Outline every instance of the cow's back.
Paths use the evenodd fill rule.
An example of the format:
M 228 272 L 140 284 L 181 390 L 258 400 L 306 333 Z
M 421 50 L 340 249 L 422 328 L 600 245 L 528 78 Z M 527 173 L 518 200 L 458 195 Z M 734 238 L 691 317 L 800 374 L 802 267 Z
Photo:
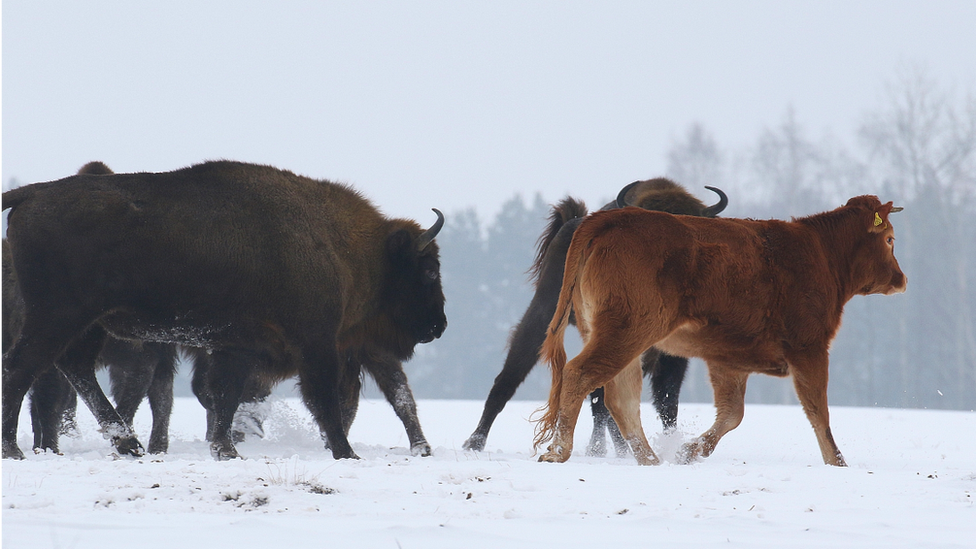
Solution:
M 836 327 L 813 326 L 800 329 L 795 323 L 808 316 L 809 308 L 830 307 L 830 280 L 824 280 L 825 262 L 815 239 L 801 227 L 786 222 L 733 219 L 706 219 L 631 209 L 595 213 L 582 224 L 576 237 L 591 240 L 581 288 L 583 305 L 606 300 L 624 301 L 632 312 L 651 315 L 663 311 L 674 334 L 656 346 L 680 356 L 750 361 L 752 366 L 776 373 L 782 369 L 782 341 L 791 339 L 798 345 L 831 338 Z M 711 349 L 722 349 L 721 357 L 702 354 L 705 342 L 722 341 L 722 345 L 707 345 Z

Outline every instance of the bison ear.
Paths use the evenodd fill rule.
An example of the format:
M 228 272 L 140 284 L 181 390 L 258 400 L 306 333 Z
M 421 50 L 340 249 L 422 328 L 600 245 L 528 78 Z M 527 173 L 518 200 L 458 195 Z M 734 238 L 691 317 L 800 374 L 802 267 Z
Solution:
M 888 218 L 889 214 L 895 211 L 900 211 L 893 208 L 893 202 L 889 201 L 888 203 L 881 205 L 874 213 L 871 228 L 871 232 L 881 232 L 885 230 L 889 227 Z
M 413 239 L 410 233 L 404 229 L 399 229 L 389 235 L 386 242 L 387 253 L 391 256 L 396 257 L 403 257 L 409 255 L 413 247 Z

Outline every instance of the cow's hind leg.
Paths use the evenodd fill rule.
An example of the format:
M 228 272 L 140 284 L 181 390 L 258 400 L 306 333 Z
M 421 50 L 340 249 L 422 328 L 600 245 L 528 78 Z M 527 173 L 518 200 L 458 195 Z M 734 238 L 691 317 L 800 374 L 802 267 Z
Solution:
M 822 357 L 805 357 L 801 359 L 791 359 L 790 368 L 799 400 L 815 432 L 825 465 L 846 466 L 845 461 L 833 438 L 829 424 L 829 415 L 827 397 L 828 375 L 828 359 L 826 355 Z
M 620 430 L 624 440 L 628 443 L 635 457 L 640 465 L 658 465 L 660 461 L 651 448 L 642 427 L 640 415 L 640 400 L 643 380 L 640 357 L 638 357 L 613 378 L 606 383 L 605 390 L 607 407 Z
M 713 388 L 716 411 L 716 419 L 712 426 L 704 433 L 691 442 L 685 444 L 679 452 L 678 458 L 681 463 L 689 463 L 700 457 L 707 457 L 713 452 L 719 440 L 727 433 L 737 427 L 740 423 L 744 414 L 744 397 L 749 373 L 745 372 L 732 370 L 729 366 L 722 364 L 709 364 L 709 374 Z
M 633 337 L 615 338 L 612 330 L 606 330 L 601 339 L 593 338 L 588 340 L 580 354 L 565 365 L 562 374 L 562 384 L 554 434 L 547 453 L 540 456 L 540 461 L 551 462 L 565 462 L 572 453 L 574 431 L 583 402 L 587 395 L 598 387 L 603 386 L 627 366 L 648 345 L 633 341 Z M 620 332 L 626 334 L 626 329 Z

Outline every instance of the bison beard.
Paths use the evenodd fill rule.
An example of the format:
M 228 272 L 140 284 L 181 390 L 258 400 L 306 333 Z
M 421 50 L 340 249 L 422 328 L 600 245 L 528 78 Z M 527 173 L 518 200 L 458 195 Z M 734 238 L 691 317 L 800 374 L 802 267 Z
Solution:
M 683 448 L 680 457 L 687 461 L 711 454 L 721 437 L 741 423 L 747 375 L 756 372 L 779 376 L 792 375 L 797 394 L 816 435 L 825 464 L 846 465 L 830 431 L 827 398 L 828 347 L 840 325 L 844 304 L 855 295 L 903 293 L 908 283 L 893 254 L 894 237 L 888 214 L 900 210 L 871 196 L 862 196 L 831 212 L 787 222 L 682 217 L 632 208 L 596 213 L 581 224 L 570 246 L 557 310 L 552 318 L 542 353 L 552 369 L 553 384 L 545 412 L 537 425 L 536 446 L 553 441 L 540 461 L 563 462 L 571 456 L 575 424 L 585 395 L 595 387 L 605 385 L 607 405 L 640 464 L 660 462 L 646 440 L 640 421 L 640 375 L 638 356 L 651 345 L 678 356 L 701 357 L 707 362 L 717 413 L 713 426 Z M 567 364 L 562 337 L 572 312 L 585 342 L 581 353 Z
M 25 305 L 24 327 L 3 362 L 3 457 L 23 457 L 16 443 L 17 415 L 35 373 L 54 363 L 76 389 L 120 454 L 141 454 L 142 446 L 96 384 L 94 362 L 108 333 L 124 338 L 208 348 L 212 362 L 206 378 L 214 400 L 214 439 L 210 448 L 217 460 L 238 457 L 230 433 L 233 416 L 252 373 L 271 383 L 297 374 L 305 402 L 338 459 L 356 457 L 343 430 L 339 383 L 349 356 L 364 353 L 408 360 L 416 344 L 439 338 L 446 326 L 437 247 L 433 240 L 443 223 L 443 216 L 427 231 L 411 220 L 385 218 L 362 196 L 344 185 L 310 179 L 270 167 L 230 162 L 209 162 L 173 172 L 154 174 L 81 175 L 4 192 L 3 207 L 10 210 L 8 238 Z
M 486 400 L 483 413 L 476 428 L 462 446 L 467 449 L 480 451 L 484 449 L 489 431 L 495 419 L 537 362 L 546 333 L 546 328 L 556 309 L 568 248 L 579 223 L 587 214 L 586 206 L 579 200 L 566 198 L 552 208 L 549 225 L 539 239 L 537 256 L 530 270 L 535 280 L 535 293 L 527 310 L 512 332 L 508 353 L 501 371 L 496 378 Z M 705 187 L 719 194 L 720 202 L 708 207 L 676 183 L 664 177 L 630 183 L 620 191 L 616 201 L 603 206 L 603 210 L 632 205 L 648 210 L 715 218 L 727 205 L 727 198 L 722 191 L 713 187 Z M 641 356 L 644 375 L 650 376 L 654 405 L 666 430 L 675 429 L 680 388 L 687 368 L 688 359 L 665 354 L 652 347 Z M 627 451 L 627 445 L 605 407 L 603 388 L 598 388 L 590 396 L 593 419 L 593 432 L 587 450 L 588 455 L 606 455 L 606 433 L 609 429 L 618 456 Z

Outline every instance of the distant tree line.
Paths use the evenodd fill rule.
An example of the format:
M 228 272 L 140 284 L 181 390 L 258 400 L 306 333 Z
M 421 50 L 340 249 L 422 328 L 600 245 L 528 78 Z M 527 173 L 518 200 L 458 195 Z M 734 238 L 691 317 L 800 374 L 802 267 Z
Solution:
M 905 295 L 856 297 L 847 305 L 843 324 L 831 350 L 830 395 L 831 404 L 976 410 L 976 97 L 957 98 L 917 69 L 908 69 L 889 85 L 881 107 L 864 115 L 851 148 L 832 138 L 813 141 L 799 124 L 793 108 L 787 108 L 779 126 L 763 130 L 753 144 L 739 149 L 723 149 L 703 123 L 694 123 L 666 152 L 666 174 L 635 174 L 635 178 L 667 175 L 701 198 L 704 184 L 721 187 L 731 198 L 724 216 L 787 219 L 833 209 L 857 194 L 875 194 L 906 209 L 893 218 L 896 234 L 896 255 L 910 282 Z M 447 213 L 448 222 L 438 238 L 449 325 L 441 340 L 417 347 L 416 357 L 405 365 L 416 397 L 484 400 L 504 361 L 509 333 L 524 311 L 534 293 L 527 272 L 534 257 L 536 241 L 546 222 L 550 207 L 538 195 L 528 198 L 515 194 L 489 224 L 479 218 L 474 208 Z M 748 402 L 796 403 L 791 381 L 758 375 L 749 379 Z M 704 364 L 694 360 L 682 391 L 683 402 L 709 402 L 712 398 Z M 514 398 L 542 400 L 548 395 L 549 373 L 540 363 Z M 183 368 L 176 387 L 178 395 L 189 396 L 188 368 Z M 579 341 L 567 338 L 568 353 L 578 352 Z M 618 190 L 607 189 L 607 201 Z M 367 393 L 376 393 L 367 380 Z
M 856 136 L 856 149 L 850 150 L 834 139 L 813 142 L 798 123 L 793 108 L 788 108 L 779 126 L 763 130 L 754 144 L 741 150 L 723 150 L 703 124 L 695 123 L 667 151 L 668 175 L 699 196 L 704 185 L 721 186 L 731 198 L 724 216 L 789 219 L 835 208 L 858 194 L 876 194 L 906 208 L 895 217 L 896 255 L 910 282 L 904 295 L 855 297 L 847 306 L 842 327 L 831 351 L 830 394 L 831 404 L 973 410 L 976 406 L 976 166 L 976 98 L 958 100 L 919 70 L 909 70 L 888 86 L 884 105 L 865 115 Z M 450 327 L 438 342 L 418 347 L 418 354 L 407 366 L 414 393 L 421 398 L 484 399 L 504 360 L 508 334 L 527 306 L 533 292 L 526 273 L 550 207 L 537 196 L 528 204 L 522 196 L 513 196 L 490 225 L 484 226 L 473 209 L 453 213 L 439 239 Z M 792 381 L 753 375 L 747 397 L 750 402 L 796 403 Z M 712 399 L 704 364 L 693 362 L 682 393 L 682 401 L 706 403 Z M 515 398 L 543 399 L 548 393 L 548 371 L 540 364 Z

